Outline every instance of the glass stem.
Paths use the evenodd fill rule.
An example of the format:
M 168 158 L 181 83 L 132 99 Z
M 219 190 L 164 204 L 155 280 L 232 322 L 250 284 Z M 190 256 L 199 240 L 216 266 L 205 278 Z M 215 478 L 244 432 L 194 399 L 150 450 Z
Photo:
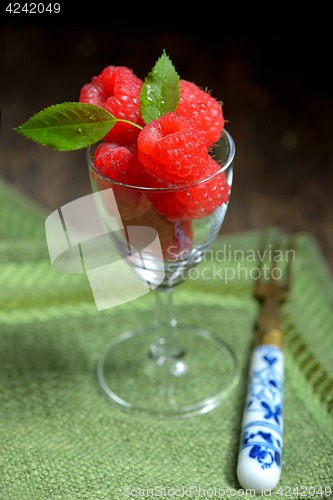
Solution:
M 177 321 L 175 316 L 172 298 L 173 296 L 173 288 L 164 290 L 155 290 L 155 337 L 154 342 L 150 347 L 150 356 L 155 359 L 174 358 L 180 358 L 184 353 L 178 342 L 177 331 Z

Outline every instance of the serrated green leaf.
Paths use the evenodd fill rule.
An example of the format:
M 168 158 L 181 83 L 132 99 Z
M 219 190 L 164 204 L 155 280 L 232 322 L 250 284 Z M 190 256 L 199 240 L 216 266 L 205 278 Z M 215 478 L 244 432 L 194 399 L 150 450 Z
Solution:
M 141 115 L 145 124 L 166 114 L 175 111 L 178 105 L 180 97 L 180 88 L 179 77 L 170 59 L 164 51 L 162 55 L 157 61 L 152 70 L 146 78 L 140 94 L 140 109 Z
M 100 107 L 90 104 L 84 103 L 69 102 L 51 106 L 39 112 L 32 117 L 24 124 L 14 130 L 22 134 L 26 137 L 46 146 L 52 147 L 57 150 L 64 151 L 75 150 L 84 148 L 102 139 L 112 128 L 117 120 L 112 114 Z

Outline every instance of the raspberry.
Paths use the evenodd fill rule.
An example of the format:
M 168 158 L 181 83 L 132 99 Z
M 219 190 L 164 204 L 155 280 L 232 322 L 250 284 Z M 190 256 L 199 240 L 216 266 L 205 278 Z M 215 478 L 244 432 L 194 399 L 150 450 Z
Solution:
M 94 164 L 97 170 L 105 176 L 118 183 L 125 184 L 129 186 L 144 186 L 148 184 L 147 177 L 148 176 L 138 158 L 136 145 L 121 146 L 116 143 L 109 143 L 105 142 L 96 147 Z M 104 190 L 112 187 L 120 214 L 122 220 L 130 220 L 138 215 L 142 215 L 150 208 L 151 203 L 145 191 L 122 186 L 110 183 L 93 172 L 92 179 L 96 185 L 98 190 Z
M 191 119 L 202 132 L 206 142 L 207 147 L 211 147 L 219 138 L 224 126 L 224 119 L 221 106 L 216 99 L 211 96 L 207 93 L 203 91 L 193 83 L 184 80 L 180 80 L 181 94 L 180 100 L 177 108 L 176 113 Z
M 140 94 L 143 83 L 129 68 L 125 67 L 107 66 L 101 74 L 92 78 L 92 82 L 83 86 L 80 95 L 80 102 L 90 103 L 105 109 L 118 119 L 124 119 L 140 125 L 145 126 L 140 114 Z M 136 139 L 139 132 L 138 128 L 129 124 L 121 122 L 117 122 L 111 130 L 104 138 L 109 141 L 117 140 L 117 142 L 126 143 Z
M 145 126 L 139 111 L 140 107 L 140 102 L 139 98 L 132 98 L 128 96 L 120 96 L 114 96 L 110 98 L 104 103 L 103 108 L 110 112 L 114 116 L 119 119 L 124 119 L 141 126 Z M 116 140 L 125 143 L 136 139 L 140 131 L 140 129 L 130 124 L 121 122 L 117 122 L 108 134 L 103 138 L 106 140 Z
M 230 191 L 230 187 L 226 180 L 225 173 L 223 172 L 204 182 L 199 183 L 194 187 L 186 189 L 179 189 L 175 191 L 170 191 L 161 194 L 153 193 L 149 195 L 152 202 L 157 212 L 167 217 L 167 219 L 174 222 L 183 220 L 188 221 L 192 219 L 200 219 L 211 214 L 220 206 L 228 201 Z M 209 157 L 209 163 L 201 179 L 206 179 L 218 171 L 221 167 L 213 158 Z M 156 187 L 159 183 L 155 183 Z
M 208 152 L 202 134 L 190 120 L 183 116 L 171 112 L 152 121 L 141 130 L 137 141 L 139 158 L 148 173 L 157 179 L 162 181 L 168 186 L 186 184 L 190 184 L 199 179 L 208 162 Z
M 96 149 L 94 165 L 103 175 L 113 180 L 117 180 L 118 175 L 119 175 L 124 171 L 128 170 L 128 164 L 133 156 L 133 148 L 131 152 L 129 147 L 119 146 L 115 143 L 102 142 Z

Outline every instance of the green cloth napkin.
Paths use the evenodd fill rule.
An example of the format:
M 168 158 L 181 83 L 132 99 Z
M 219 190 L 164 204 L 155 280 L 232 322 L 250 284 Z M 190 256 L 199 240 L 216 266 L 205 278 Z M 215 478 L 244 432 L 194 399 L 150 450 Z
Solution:
M 0 451 L 0 499 L 7 500 L 95 500 L 133 498 L 123 495 L 131 490 L 140 498 L 174 498 L 181 498 L 187 489 L 187 498 L 238 498 L 243 494 L 236 476 L 237 455 L 254 325 L 259 309 L 253 297 L 253 281 L 255 262 L 251 262 L 249 250 L 260 249 L 262 233 L 255 232 L 219 237 L 209 254 L 187 281 L 175 291 L 176 313 L 181 314 L 182 321 L 207 329 L 224 339 L 235 350 L 241 374 L 240 382 L 226 401 L 208 414 L 184 420 L 159 421 L 135 417 L 121 411 L 102 392 L 96 377 L 96 363 L 110 341 L 123 331 L 147 323 L 153 304 L 152 293 L 118 307 L 98 313 L 86 275 L 57 273 L 51 266 L 46 245 L 44 223 L 48 214 L 0 181 L 0 368 L 1 374 Z M 316 243 L 310 235 L 298 234 L 295 256 L 292 297 L 284 306 L 285 355 L 286 363 L 284 422 L 284 450 L 281 482 L 269 498 L 294 497 L 333 498 L 333 289 L 328 272 Z M 280 233 L 273 227 L 271 235 Z

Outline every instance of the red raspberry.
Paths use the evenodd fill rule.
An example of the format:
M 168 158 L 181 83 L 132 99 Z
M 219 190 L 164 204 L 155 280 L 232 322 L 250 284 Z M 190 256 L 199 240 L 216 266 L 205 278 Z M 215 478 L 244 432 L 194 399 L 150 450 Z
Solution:
M 101 75 L 92 77 L 92 83 L 88 83 L 83 86 L 80 93 L 80 102 L 92 104 L 101 107 L 104 103 L 106 99 L 106 94 L 104 89 L 104 85 L 102 77 L 102 73 Z
M 128 120 L 141 126 L 145 126 L 140 114 L 140 94 L 143 83 L 141 79 L 137 78 L 129 68 L 125 67 L 107 66 L 101 74 L 92 78 L 92 82 L 83 86 L 80 95 L 80 102 L 90 103 L 104 108 L 117 118 Z M 105 136 L 105 140 L 112 142 L 112 140 L 123 143 L 129 142 L 136 139 L 139 132 L 138 128 L 127 123 L 117 122 L 110 132 Z
M 115 143 L 102 142 L 97 148 L 96 147 L 94 164 L 97 169 L 105 176 L 113 180 L 117 180 L 118 175 L 122 172 L 127 170 L 129 161 L 132 159 L 134 150 L 124 146 L 120 146 Z
M 211 96 L 207 93 L 203 91 L 193 83 L 184 80 L 180 80 L 181 94 L 180 100 L 177 108 L 176 113 L 191 119 L 202 132 L 206 142 L 207 147 L 211 147 L 220 137 L 224 124 L 224 119 L 221 106 L 216 99 Z
M 160 194 L 154 193 L 150 193 L 150 198 L 157 212 L 166 216 L 168 220 L 173 221 L 200 219 L 211 214 L 220 206 L 228 201 L 230 191 L 230 187 L 226 180 L 225 173 L 223 172 L 204 182 L 199 183 L 194 187 L 186 189 L 181 189 Z M 201 179 L 206 179 L 218 171 L 221 167 L 216 161 L 209 157 L 209 163 Z M 155 183 L 156 187 L 158 183 Z
M 128 68 L 124 66 L 117 67 L 115 66 L 108 66 L 103 70 L 102 75 L 104 82 L 106 91 L 109 96 L 116 95 L 124 95 L 135 98 L 139 97 L 143 81 L 139 78 L 134 75 L 133 71 Z
M 206 167 L 208 160 L 208 152 L 202 135 L 193 122 L 186 118 L 171 112 L 152 121 L 141 130 L 137 141 L 139 158 L 148 173 L 157 179 L 163 181 L 167 186 L 186 184 L 190 184 L 198 180 L 203 171 Z
M 98 171 L 105 176 L 118 183 L 125 184 L 129 186 L 144 186 L 148 184 L 147 177 L 148 176 L 138 158 L 136 145 L 121 146 L 115 143 L 109 143 L 105 142 L 96 147 L 94 164 Z M 130 220 L 138 215 L 142 215 L 150 208 L 151 203 L 145 191 L 110 183 L 101 177 L 94 173 L 92 176 L 93 182 L 95 182 L 98 190 L 102 190 L 112 188 L 114 193 L 122 220 Z

